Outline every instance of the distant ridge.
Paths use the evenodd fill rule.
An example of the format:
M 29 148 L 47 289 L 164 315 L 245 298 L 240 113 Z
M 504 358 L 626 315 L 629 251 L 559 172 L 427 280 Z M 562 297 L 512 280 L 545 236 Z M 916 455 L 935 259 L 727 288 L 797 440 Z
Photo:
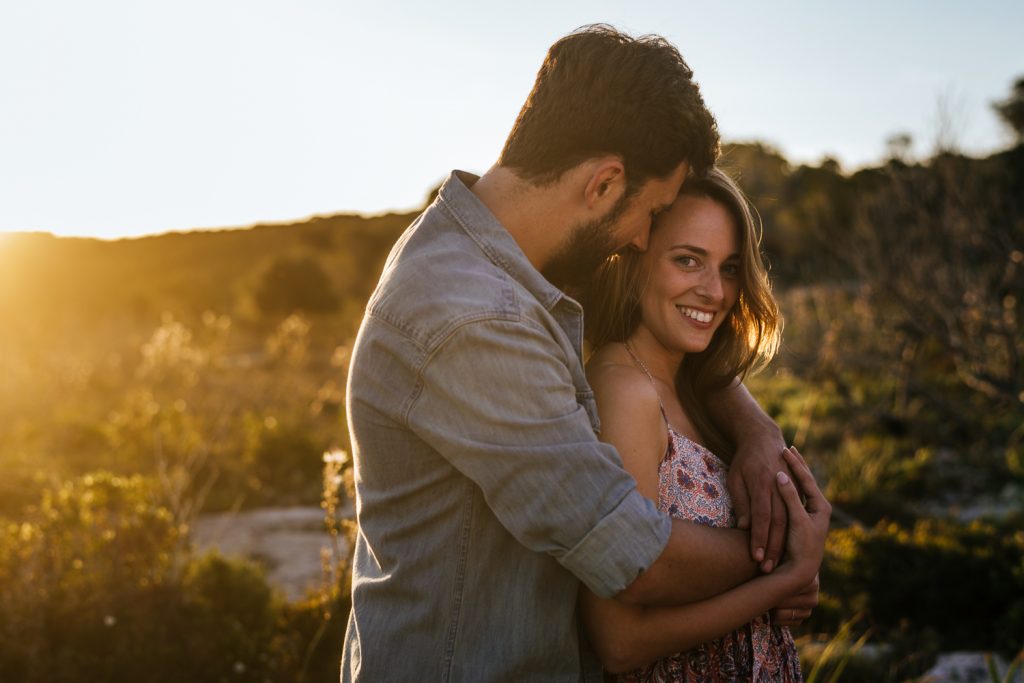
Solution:
M 230 314 L 236 310 L 246 291 L 280 257 L 309 255 L 319 260 L 340 293 L 365 297 L 377 276 L 387 250 L 416 214 L 391 213 L 369 217 L 353 214 L 317 216 L 296 223 L 260 223 L 252 226 L 179 231 L 111 240 L 82 237 L 64 237 L 45 232 L 6 233 L 0 237 L 0 321 L 29 323 L 32 319 L 59 317 L 86 319 L 95 315 L 135 315 L 166 310 L 185 315 L 209 309 Z

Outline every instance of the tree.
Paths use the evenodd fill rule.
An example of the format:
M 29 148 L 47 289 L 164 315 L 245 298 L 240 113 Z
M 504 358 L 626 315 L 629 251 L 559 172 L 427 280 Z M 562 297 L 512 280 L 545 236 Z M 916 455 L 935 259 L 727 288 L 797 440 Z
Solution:
M 340 302 L 333 290 L 333 284 L 318 260 L 313 257 L 304 257 L 296 258 L 282 257 L 277 260 L 264 275 L 256 293 L 256 299 L 261 310 L 268 314 L 289 314 L 295 311 L 303 311 L 311 313 L 324 313 L 336 310 Z
M 961 137 L 966 124 L 965 102 L 964 97 L 952 88 L 948 88 L 937 95 L 934 119 L 934 151 L 937 156 L 946 155 L 957 155 L 961 153 Z
M 876 338 L 892 339 L 895 355 L 906 368 L 892 371 L 891 377 L 906 377 L 905 393 L 942 411 L 947 426 L 958 425 L 968 434 L 974 421 L 987 420 L 986 437 L 997 443 L 1019 422 L 999 417 L 1019 415 L 1024 402 L 1024 337 L 1021 333 L 1019 310 L 1024 298 L 1024 236 L 1016 156 L 1005 155 L 996 162 L 974 163 L 959 157 L 939 157 L 923 167 L 889 167 L 889 181 L 861 199 L 845 250 L 854 271 L 865 286 L 874 318 L 871 329 Z M 957 383 L 972 394 L 959 402 L 952 398 Z M 974 414 L 966 409 L 969 402 L 981 407 Z
M 1004 101 L 992 103 L 993 108 L 1006 125 L 1013 130 L 1019 142 L 1024 142 L 1024 76 L 1020 76 L 1016 81 L 1009 97 Z
M 913 138 L 911 134 L 907 132 L 898 132 L 887 137 L 885 142 L 887 153 L 887 158 L 892 161 L 896 161 L 905 164 L 909 163 L 912 157 L 913 145 Z

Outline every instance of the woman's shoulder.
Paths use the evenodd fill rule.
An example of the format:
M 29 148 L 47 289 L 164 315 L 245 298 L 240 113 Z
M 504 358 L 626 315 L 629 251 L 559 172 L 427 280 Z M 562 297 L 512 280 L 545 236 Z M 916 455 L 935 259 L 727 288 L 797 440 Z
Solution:
M 630 411 L 653 412 L 660 417 L 661 405 L 657 391 L 646 373 L 636 365 L 622 346 L 618 344 L 609 344 L 596 351 L 586 365 L 587 378 L 599 404 L 632 407 Z
M 600 439 L 616 446 L 625 468 L 637 480 L 641 493 L 653 500 L 658 500 L 658 467 L 668 447 L 668 431 L 665 426 L 658 393 L 647 374 L 634 363 L 623 347 L 621 355 L 614 349 L 601 348 L 587 363 L 588 378 L 593 389 L 601 424 Z

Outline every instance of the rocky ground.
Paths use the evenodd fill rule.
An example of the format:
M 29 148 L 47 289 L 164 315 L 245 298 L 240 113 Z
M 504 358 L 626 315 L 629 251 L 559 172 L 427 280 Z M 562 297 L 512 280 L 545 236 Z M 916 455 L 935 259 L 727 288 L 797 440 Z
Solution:
M 321 549 L 330 549 L 331 539 L 325 528 L 323 510 L 318 507 L 285 507 L 203 515 L 199 518 L 193 531 L 193 539 L 200 550 L 217 550 L 225 556 L 241 557 L 255 561 L 265 569 L 268 581 L 283 592 L 288 599 L 296 600 L 317 587 L 323 579 L 321 560 Z M 343 515 L 352 515 L 349 511 L 342 511 Z
M 993 683 L 985 653 L 977 652 L 953 652 L 940 655 L 933 668 L 926 673 L 922 680 L 925 683 Z M 1009 665 L 1001 656 L 995 655 L 992 659 L 992 666 L 996 669 L 997 681 L 1004 683 L 1024 683 L 1024 673 L 1018 666 L 1012 678 L 1007 676 Z

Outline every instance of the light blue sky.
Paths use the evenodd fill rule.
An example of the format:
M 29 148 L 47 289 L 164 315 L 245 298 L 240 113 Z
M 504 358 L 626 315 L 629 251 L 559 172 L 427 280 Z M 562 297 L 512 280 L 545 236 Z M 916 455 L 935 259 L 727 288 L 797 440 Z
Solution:
M 936 130 L 937 101 L 944 98 L 963 150 L 981 155 L 1010 141 L 989 106 L 1008 94 L 1014 77 L 1024 74 L 1024 3 L 926 0 L 841 2 L 703 2 L 651 0 L 628 8 L 622 0 L 485 2 L 464 0 L 356 3 L 345 0 L 27 0 L 0 5 L 0 230 L 44 230 L 60 234 L 112 237 L 202 227 L 229 227 L 339 212 L 368 213 L 415 208 L 452 167 L 481 172 L 493 163 L 550 43 L 580 25 L 602 20 L 634 33 L 660 32 L 674 42 L 694 69 L 726 139 L 765 139 L 795 161 L 815 162 L 828 153 L 850 168 L 879 160 L 887 136 L 900 130 L 913 133 L 917 154 L 929 153 Z

